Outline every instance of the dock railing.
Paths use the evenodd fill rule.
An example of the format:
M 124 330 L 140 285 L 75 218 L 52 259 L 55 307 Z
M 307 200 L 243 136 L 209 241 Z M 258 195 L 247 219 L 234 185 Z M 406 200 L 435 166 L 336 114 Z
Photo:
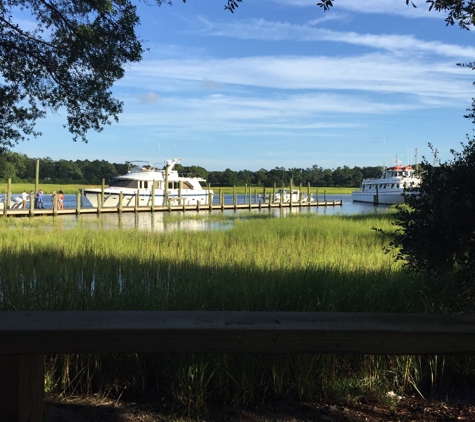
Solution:
M 56 311 L 30 311 L 0 312 L 0 410 L 1 420 L 16 422 L 43 422 L 44 354 L 93 353 L 259 353 L 278 354 L 282 353 L 426 355 L 475 354 L 475 315 L 387 314 L 373 313 L 277 312 L 202 311 Z

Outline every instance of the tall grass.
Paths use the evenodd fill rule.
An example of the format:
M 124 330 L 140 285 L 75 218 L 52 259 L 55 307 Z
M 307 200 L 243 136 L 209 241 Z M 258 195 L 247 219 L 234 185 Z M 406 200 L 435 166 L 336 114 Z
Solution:
M 133 230 L 87 230 L 79 224 L 76 229 L 66 230 L 46 219 L 28 220 L 0 219 L 0 309 L 5 310 L 260 310 L 309 311 L 413 312 L 456 311 L 456 304 L 434 298 L 428 299 L 424 293 L 423 280 L 404 272 L 394 256 L 383 251 L 389 239 L 382 233 L 370 229 L 374 226 L 391 231 L 392 213 L 376 215 L 342 216 L 292 215 L 282 218 L 235 219 L 233 229 L 209 232 L 146 233 Z M 239 355 L 75 356 L 50 357 L 48 361 L 48 389 L 69 393 L 139 394 L 145 391 L 172 398 L 191 412 L 200 412 L 207 402 L 216 399 L 237 405 L 277 397 L 311 400 L 323 396 L 338 400 L 361 400 L 382 395 L 386 391 L 417 391 L 428 385 L 443 385 L 446 373 L 475 375 L 474 363 L 469 359 L 437 361 L 432 358 L 399 357 L 300 355 L 293 356 Z

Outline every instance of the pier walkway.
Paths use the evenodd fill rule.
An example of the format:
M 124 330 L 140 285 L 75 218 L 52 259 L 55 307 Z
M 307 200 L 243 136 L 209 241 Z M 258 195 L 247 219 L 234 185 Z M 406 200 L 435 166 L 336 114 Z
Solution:
M 53 201 L 53 207 L 37 209 L 34 206 L 34 201 L 29 201 L 28 209 L 9 208 L 4 205 L 0 211 L 0 216 L 24 217 L 47 216 L 72 215 L 112 213 L 165 212 L 171 212 L 175 211 L 184 212 L 188 211 L 205 212 L 232 210 L 260 210 L 280 208 L 297 208 L 343 206 L 343 200 L 327 200 L 325 192 L 323 196 L 323 200 L 319 199 L 317 191 L 316 201 L 301 201 L 303 200 L 288 202 L 270 202 L 256 196 L 244 197 L 244 202 L 239 202 L 236 195 L 233 195 L 233 200 L 225 202 L 223 194 L 219 194 L 219 202 L 214 202 L 210 205 L 197 203 L 196 205 L 170 205 L 165 206 L 139 205 L 137 200 L 135 206 L 118 206 L 90 207 L 84 206 L 80 193 L 78 192 L 76 196 L 75 206 L 70 206 L 60 210 L 57 205 L 57 201 Z

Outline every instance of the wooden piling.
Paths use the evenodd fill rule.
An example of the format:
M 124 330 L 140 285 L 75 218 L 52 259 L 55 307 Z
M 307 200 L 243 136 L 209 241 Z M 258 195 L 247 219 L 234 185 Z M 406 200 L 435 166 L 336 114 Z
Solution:
M 35 194 L 31 194 L 31 192 L 29 195 L 30 199 L 30 203 L 29 216 L 32 217 L 34 216 L 35 204 L 35 199 L 34 201 Z
M 101 189 L 101 207 L 105 206 L 104 205 L 105 193 L 105 180 L 106 179 L 102 178 Z
M 35 192 L 34 190 L 35 198 L 36 198 L 36 195 L 38 193 L 39 187 L 39 171 L 40 165 L 39 160 L 40 159 L 36 160 L 36 164 L 35 179 Z M 35 209 L 37 206 L 37 199 L 36 199 L 35 200 Z M 31 202 L 31 199 L 30 200 Z
M 212 185 L 208 184 L 208 198 L 209 212 L 213 211 L 212 210 L 212 206 L 213 196 L 211 192 L 211 186 Z
M 81 211 L 81 192 L 77 192 L 76 195 L 76 214 L 79 215 L 80 215 Z
M 119 199 L 118 210 L 121 215 L 123 208 L 123 191 L 120 191 L 119 194 Z
M 237 186 L 233 185 L 233 198 L 234 210 L 238 209 L 237 208 L 237 200 L 236 187 Z
M 11 205 L 11 178 L 8 178 L 7 185 L 7 195 L 5 205 L 5 209 L 10 209 Z
M 100 195 L 98 192 L 97 197 L 97 204 L 98 202 L 97 209 L 97 214 L 100 214 L 102 209 L 102 197 L 103 199 L 102 192 Z
M 55 191 L 53 194 L 53 215 L 56 215 L 58 210 L 58 195 Z

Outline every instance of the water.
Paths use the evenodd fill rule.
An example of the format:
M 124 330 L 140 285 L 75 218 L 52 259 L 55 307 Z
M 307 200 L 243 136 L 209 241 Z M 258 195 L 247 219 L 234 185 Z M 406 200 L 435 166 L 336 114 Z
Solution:
M 149 212 L 108 213 L 99 215 L 95 214 L 84 214 L 80 216 L 60 216 L 54 217 L 65 229 L 77 227 L 78 222 L 88 228 L 99 228 L 110 229 L 114 228 L 129 229 L 135 229 L 160 232 L 165 231 L 183 230 L 194 231 L 226 229 L 233 226 L 232 219 L 215 221 L 208 218 L 209 211 L 202 209 L 199 213 L 195 211 L 175 211 L 171 213 L 165 212 Z M 277 208 L 267 209 L 212 211 L 213 215 L 222 214 L 232 216 L 266 215 L 271 214 L 278 217 L 285 217 L 291 213 L 293 214 L 346 215 L 372 213 L 377 213 L 387 210 L 390 206 L 382 205 L 376 206 L 372 204 L 352 202 L 351 195 L 327 195 L 326 198 L 329 202 L 334 200 L 338 201 L 343 200 L 343 206 L 311 207 Z M 76 208 L 76 195 L 65 195 L 64 208 Z M 225 204 L 233 204 L 233 194 L 223 196 Z M 52 208 L 52 202 L 48 196 L 45 200 L 45 208 Z M 244 203 L 244 195 L 237 195 L 237 202 L 240 204 Z M 81 206 L 86 208 L 91 207 L 85 198 L 85 203 Z M 215 194 L 214 204 L 219 204 L 219 197 Z M 323 201 L 323 194 L 318 200 Z

